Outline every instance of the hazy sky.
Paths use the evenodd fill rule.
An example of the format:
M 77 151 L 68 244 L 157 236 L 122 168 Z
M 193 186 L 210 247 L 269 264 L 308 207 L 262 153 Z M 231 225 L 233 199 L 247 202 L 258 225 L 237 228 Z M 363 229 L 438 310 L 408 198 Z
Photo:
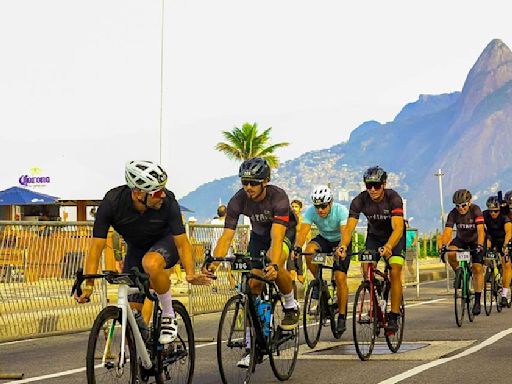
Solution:
M 468 71 L 491 39 L 499 38 L 512 47 L 512 2 L 508 1 L 339 1 L 261 0 L 253 2 L 238 0 L 164 0 L 163 151 L 162 161 L 170 176 L 169 187 L 180 197 L 207 181 L 237 173 L 238 165 L 212 149 L 222 139 L 221 132 L 248 121 L 258 123 L 261 128 L 273 127 L 273 142 L 290 141 L 291 146 L 278 152 L 282 160 L 292 159 L 309 150 L 325 148 L 348 139 L 350 131 L 366 120 L 391 121 L 406 103 L 416 100 L 419 94 L 436 94 L 460 90 Z M 159 161 L 160 139 L 160 84 L 162 0 L 156 0 L 0 0 L 0 139 L 1 189 L 17 184 L 19 176 L 28 173 L 30 167 L 40 167 L 42 175 L 51 177 L 51 183 L 40 190 L 64 198 L 99 198 L 110 188 L 123 182 L 123 169 L 125 160 L 139 158 Z

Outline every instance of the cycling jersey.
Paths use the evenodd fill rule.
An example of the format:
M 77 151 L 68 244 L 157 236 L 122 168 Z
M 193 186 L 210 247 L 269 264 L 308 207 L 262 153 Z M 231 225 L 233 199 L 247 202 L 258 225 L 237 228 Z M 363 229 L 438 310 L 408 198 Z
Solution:
M 451 228 L 455 225 L 457 230 L 456 235 L 456 239 L 459 239 L 463 243 L 477 243 L 478 238 L 477 229 L 477 225 L 484 224 L 484 218 L 481 210 L 479 206 L 475 204 L 471 204 L 467 213 L 463 215 L 460 214 L 456 208 L 453 208 L 448 215 L 445 227 Z
M 321 236 L 331 242 L 339 242 L 341 238 L 340 230 L 340 226 L 345 225 L 348 215 L 348 211 L 346 207 L 338 203 L 333 203 L 329 214 L 324 218 L 319 215 L 316 208 L 314 206 L 310 206 L 305 212 L 303 222 L 305 224 L 315 224 L 317 227 Z
M 505 238 L 505 224 L 511 222 L 507 216 L 500 213 L 495 220 L 490 214 L 489 210 L 485 210 L 483 213 L 484 220 L 486 228 L 486 233 L 488 237 L 492 240 L 496 242 L 503 243 Z
M 150 247 L 156 242 L 162 238 L 169 235 L 180 235 L 186 232 L 182 220 L 180 209 L 173 193 L 167 189 L 165 190 L 166 196 L 160 209 L 147 209 L 145 212 L 141 213 L 135 209 L 131 195 L 131 189 L 126 185 L 115 188 L 107 192 L 100 205 L 97 211 L 93 229 L 93 237 L 98 238 L 107 238 L 109 227 L 111 226 L 123 237 L 127 244 L 140 249 L 145 249 Z
M 358 220 L 361 212 L 367 217 L 368 223 L 368 233 L 373 235 L 379 240 L 388 240 L 392 233 L 391 217 L 396 216 L 403 217 L 403 204 L 402 199 L 398 193 L 391 189 L 385 189 L 383 199 L 378 202 L 372 200 L 368 191 L 364 191 L 354 198 L 350 206 L 349 216 Z
M 260 236 L 270 238 L 270 231 L 273 223 L 281 224 L 287 227 L 289 231 L 295 232 L 297 221 L 295 214 L 291 208 L 287 194 L 283 189 L 273 185 L 267 185 L 265 198 L 260 201 L 255 201 L 249 198 L 243 188 L 238 191 L 230 200 L 227 207 L 227 212 L 224 227 L 235 230 L 240 215 L 242 214 L 249 217 L 252 225 L 252 232 Z

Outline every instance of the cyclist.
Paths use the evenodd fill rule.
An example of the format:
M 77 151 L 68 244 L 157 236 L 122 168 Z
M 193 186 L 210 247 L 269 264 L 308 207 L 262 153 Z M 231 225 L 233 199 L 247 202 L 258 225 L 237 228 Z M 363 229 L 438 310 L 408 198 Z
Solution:
M 306 240 L 306 237 L 310 230 L 312 223 L 316 225 L 320 233 L 306 245 L 305 253 L 332 252 L 334 248 L 341 246 L 342 233 L 348 216 L 348 212 L 347 208 L 340 204 L 333 201 L 333 195 L 331 190 L 327 185 L 322 185 L 315 188 L 311 195 L 311 199 L 314 205 L 309 207 L 305 212 L 301 228 L 300 228 L 294 248 L 294 254 L 299 255 Z M 350 257 L 346 257 L 340 262 L 335 264 L 333 269 L 337 288 L 338 304 L 339 312 L 337 324 L 337 330 L 341 333 L 345 332 L 346 309 L 348 298 L 347 273 L 350 262 Z M 317 270 L 317 265 L 312 264 L 312 256 L 306 256 L 306 261 L 308 268 L 315 277 Z M 318 287 L 316 287 L 312 294 L 314 298 L 318 298 Z
M 500 203 L 497 196 L 490 196 L 486 203 L 488 209 L 483 212 L 487 239 L 486 246 L 491 247 L 502 254 L 503 276 L 503 285 L 501 303 L 503 308 L 508 305 L 507 296 L 510 285 L 510 281 L 512 273 L 510 261 L 508 257 L 508 246 L 507 246 L 512 238 L 512 224 L 509 217 L 500 213 Z
M 483 214 L 479 206 L 471 202 L 472 196 L 471 192 L 466 189 L 459 189 L 454 194 L 452 200 L 455 206 L 448 215 L 444 230 L 441 236 L 441 245 L 440 252 L 443 262 L 446 262 L 444 251 L 446 251 L 446 244 L 448 244 L 448 251 L 459 248 L 462 249 L 475 249 L 476 253 L 472 254 L 472 269 L 474 278 L 475 294 L 475 302 L 471 312 L 475 315 L 479 315 L 481 311 L 481 305 L 480 300 L 484 282 L 483 267 L 484 250 L 483 246 L 485 239 L 484 219 Z M 459 265 L 456 259 L 455 252 L 446 252 L 449 264 L 455 272 Z M 452 240 L 452 232 L 455 224 L 457 231 L 455 238 Z
M 252 265 L 252 273 L 261 275 L 270 280 L 275 280 L 284 300 L 284 316 L 281 323 L 282 330 L 292 330 L 297 326 L 299 318 L 298 305 L 294 298 L 291 277 L 285 266 L 288 255 L 295 238 L 297 220 L 291 208 L 287 194 L 284 190 L 274 185 L 269 185 L 271 171 L 266 159 L 256 157 L 244 161 L 239 168 L 239 176 L 243 187 L 229 200 L 224 230 L 212 254 L 217 257 L 223 257 L 227 254 L 235 233 L 236 226 L 240 215 L 248 216 L 252 225 L 248 250 L 252 258 L 260 259 L 260 251 L 266 251 L 271 261 L 262 272 L 263 266 L 261 260 Z M 263 283 L 255 280 L 251 280 L 251 287 L 253 294 L 257 295 L 262 291 Z M 250 356 L 247 352 L 238 363 L 238 367 L 247 368 L 250 361 Z M 210 266 L 210 272 L 214 272 L 219 263 L 215 263 Z
M 399 194 L 392 189 L 386 188 L 387 174 L 381 167 L 375 166 L 367 169 L 362 177 L 367 188 L 352 200 L 349 210 L 349 217 L 342 238 L 342 248 L 338 251 L 345 255 L 353 233 L 356 227 L 361 211 L 366 216 L 368 223 L 366 243 L 365 248 L 379 250 L 381 256 L 387 259 L 391 267 L 390 273 L 391 289 L 391 310 L 387 316 L 386 332 L 393 333 L 398 331 L 398 319 L 400 315 L 400 306 L 402 299 L 402 288 L 401 273 L 405 260 L 404 256 L 406 241 L 403 214 L 403 201 Z M 363 277 L 367 280 L 367 266 L 363 265 Z
M 172 299 L 169 276 L 164 269 L 172 268 L 180 259 L 185 269 L 187 281 L 192 284 L 209 284 L 211 279 L 207 274 L 195 273 L 191 245 L 185 232 L 179 206 L 173 193 L 165 188 L 167 173 L 157 164 L 150 161 L 128 161 L 125 167 L 125 178 L 127 184 L 114 188 L 107 192 L 97 211 L 93 229 L 93 239 L 85 265 L 85 274 L 96 274 L 102 252 L 105 247 L 108 232 L 110 225 L 123 237 L 127 245 L 127 252 L 122 271 L 127 272 L 135 266 L 149 275 L 152 288 L 156 291 L 162 307 L 161 333 L 159 339 L 160 343 L 165 344 L 172 342 L 177 336 L 178 326 L 172 306 Z M 141 312 L 144 301 L 144 294 L 136 294 L 129 297 L 130 307 Z M 81 296 L 76 298 L 79 303 L 87 302 L 93 291 L 94 280 L 88 280 Z

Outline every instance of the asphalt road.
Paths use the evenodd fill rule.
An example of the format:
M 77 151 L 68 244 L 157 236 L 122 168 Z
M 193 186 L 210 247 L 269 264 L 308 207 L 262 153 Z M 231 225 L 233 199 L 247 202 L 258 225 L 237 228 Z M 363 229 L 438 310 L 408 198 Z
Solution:
M 406 316 L 404 344 L 398 354 L 392 354 L 385 348 L 377 347 L 370 361 L 361 362 L 353 351 L 351 326 L 340 340 L 334 340 L 328 327 L 323 329 L 320 344 L 312 351 L 305 344 L 301 345 L 301 353 L 290 383 L 333 383 L 348 382 L 369 384 L 374 383 L 423 383 L 428 382 L 443 383 L 462 382 L 466 384 L 488 382 L 501 383 L 509 380 L 512 375 L 511 353 L 512 349 L 512 309 L 504 309 L 502 313 L 496 313 L 495 308 L 489 318 L 483 313 L 470 324 L 466 318 L 462 329 L 456 326 L 453 313 L 453 301 L 451 293 L 446 293 L 446 282 L 429 282 L 422 285 L 420 299 L 415 298 L 416 291 L 413 287 L 406 290 Z M 86 383 L 85 372 L 85 352 L 88 334 L 83 333 L 17 342 L 0 344 L 0 372 L 23 372 L 26 379 L 18 381 L 0 381 L 2 383 Z M 219 383 L 220 379 L 217 368 L 215 346 L 214 342 L 197 343 L 197 353 L 194 383 Z M 202 340 L 213 339 L 218 325 L 218 315 L 204 315 L 195 318 L 195 335 Z M 256 383 L 276 383 L 268 362 L 257 366 L 252 381 Z

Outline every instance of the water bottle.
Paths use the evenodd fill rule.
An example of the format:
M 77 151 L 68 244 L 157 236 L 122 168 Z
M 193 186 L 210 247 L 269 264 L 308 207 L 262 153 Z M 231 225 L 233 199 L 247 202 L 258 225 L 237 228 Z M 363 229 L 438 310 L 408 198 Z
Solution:
M 381 310 L 383 314 L 385 313 L 386 305 L 386 300 L 382 299 L 381 299 L 379 303 Z
M 133 313 L 141 335 L 144 342 L 148 341 L 149 335 L 149 331 L 148 327 L 145 322 L 140 311 L 134 309 Z
M 260 319 L 262 326 L 263 335 L 268 336 L 270 332 L 270 324 L 271 306 L 269 302 L 265 300 L 260 300 L 258 297 L 256 300 L 257 312 L 258 316 Z

